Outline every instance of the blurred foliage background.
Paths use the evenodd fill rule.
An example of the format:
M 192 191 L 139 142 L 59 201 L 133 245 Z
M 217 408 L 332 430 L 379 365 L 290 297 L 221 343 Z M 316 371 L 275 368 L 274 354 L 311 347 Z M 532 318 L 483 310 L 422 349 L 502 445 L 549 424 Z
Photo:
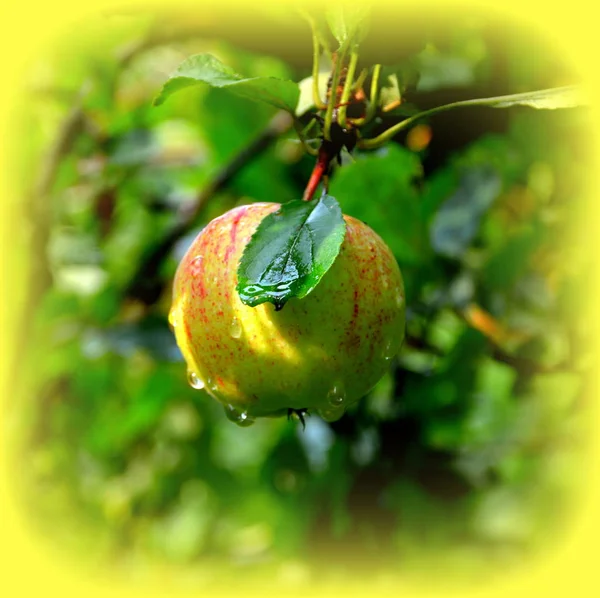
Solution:
M 167 322 L 172 275 L 188 244 L 208 221 L 240 203 L 299 199 L 313 165 L 291 132 L 281 129 L 274 110 L 207 87 L 181 92 L 156 109 L 151 102 L 168 75 L 191 53 L 210 52 L 242 74 L 304 79 L 311 69 L 310 29 L 287 10 L 253 14 L 256 25 L 218 13 L 105 15 L 62 40 L 32 67 L 21 129 L 20 165 L 31 268 L 15 388 L 19 388 L 19 439 L 13 474 L 30 520 L 47 545 L 134 579 L 163 574 L 182 584 L 218 583 L 225 576 L 247 583 L 256 577 L 298 588 L 317 580 L 347 579 L 349 573 L 388 581 L 430 575 L 431 566 L 470 581 L 500 575 L 562 537 L 581 486 L 590 362 L 587 290 L 591 269 L 585 214 L 587 177 L 590 167 L 586 109 L 558 111 L 465 109 L 425 120 L 383 149 L 356 155 L 333 175 L 330 190 L 346 212 L 367 222 L 392 247 L 404 273 L 409 311 L 405 346 L 380 384 L 337 423 L 308 418 L 305 431 L 295 421 L 269 420 L 241 429 L 229 422 L 217 402 L 188 386 L 185 367 Z M 408 105 L 424 109 L 455 100 L 519 92 L 578 82 L 566 64 L 532 33 L 476 15 L 453 19 L 452 28 L 409 14 L 393 31 L 377 12 L 361 58 L 367 63 L 404 64 L 420 75 L 407 90 Z

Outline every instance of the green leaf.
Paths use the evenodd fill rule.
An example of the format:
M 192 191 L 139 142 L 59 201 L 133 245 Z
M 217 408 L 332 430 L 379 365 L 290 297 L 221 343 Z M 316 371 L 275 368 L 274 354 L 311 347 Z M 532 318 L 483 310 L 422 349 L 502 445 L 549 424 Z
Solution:
M 379 106 L 383 108 L 395 102 L 402 101 L 403 105 L 403 113 L 409 115 L 416 112 L 416 108 L 411 105 L 409 113 L 406 112 L 408 106 L 404 102 L 405 93 L 408 88 L 416 89 L 420 76 L 418 69 L 409 61 L 401 65 L 382 66 L 380 79 L 381 85 L 379 93 Z
M 369 7 L 361 4 L 343 4 L 330 9 L 326 13 L 327 22 L 332 33 L 341 46 L 352 43 L 358 43 L 364 38 L 367 28 L 367 21 L 369 14 Z
M 491 255 L 483 266 L 481 274 L 483 283 L 487 289 L 499 291 L 512 287 L 517 281 L 531 266 L 531 258 L 535 251 L 539 249 L 548 238 L 548 232 L 543 223 L 534 221 L 516 231 L 507 231 L 505 240 L 501 247 Z
M 389 246 L 400 263 L 407 264 L 421 263 L 425 255 L 423 224 L 420 211 L 420 201 L 412 180 L 422 175 L 421 163 L 416 155 L 401 146 L 390 144 L 385 149 L 377 153 L 359 155 L 356 161 L 340 168 L 330 182 L 330 192 L 337 197 L 343 197 L 344 212 L 363 221 L 376 231 Z
M 269 215 L 261 222 L 245 250 L 239 265 L 237 290 L 243 303 L 253 307 L 266 302 L 272 302 L 278 310 L 292 297 L 303 298 L 313 290 L 336 259 L 345 235 L 345 223 L 338 201 L 332 196 L 325 195 L 317 201 L 308 202 L 297 200 L 286 203 L 276 212 Z
M 413 115 L 392 126 L 376 137 L 369 139 L 364 139 L 359 142 L 359 147 L 363 149 L 374 149 L 380 146 L 401 131 L 406 129 L 420 119 L 453 109 L 475 106 L 485 106 L 495 108 L 507 108 L 517 106 L 526 106 L 538 109 L 548 109 L 571 108 L 587 104 L 587 100 L 576 85 L 510 95 L 458 101 L 433 108 Z
M 441 53 L 432 47 L 428 47 L 416 57 L 414 62 L 419 74 L 417 89 L 421 92 L 428 92 L 444 88 L 466 87 L 474 83 L 476 75 L 476 64 L 464 56 Z
M 575 86 L 567 86 L 563 87 L 555 88 L 498 97 L 479 100 L 475 100 L 481 105 L 487 105 L 497 108 L 506 108 L 514 106 L 526 106 L 538 109 L 555 109 L 576 107 L 587 103 L 579 88 Z
M 299 82 L 298 86 L 300 92 L 298 101 L 295 112 L 297 116 L 301 116 L 314 107 L 313 88 L 313 77 L 309 76 Z M 319 73 L 318 77 L 320 94 L 323 102 L 325 98 L 325 93 L 330 76 L 330 71 L 324 71 Z
M 402 95 L 397 75 L 393 73 L 383 80 L 382 83 L 379 94 L 379 106 L 384 107 L 394 102 L 398 102 L 402 99 Z
M 300 93 L 298 86 L 295 82 L 271 77 L 244 78 L 210 54 L 198 54 L 190 57 L 183 62 L 164 85 L 161 91 L 154 101 L 155 106 L 161 105 L 172 94 L 182 89 L 200 84 L 207 84 L 219 88 L 225 88 L 239 96 L 250 99 L 264 102 L 293 113 L 297 105 Z

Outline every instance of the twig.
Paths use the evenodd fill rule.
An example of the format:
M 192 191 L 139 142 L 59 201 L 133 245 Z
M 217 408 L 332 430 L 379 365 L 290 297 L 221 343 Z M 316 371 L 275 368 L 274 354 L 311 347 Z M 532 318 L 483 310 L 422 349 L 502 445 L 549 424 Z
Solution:
M 496 340 L 486 334 L 480 329 L 476 328 L 479 332 L 485 336 L 489 343 L 491 356 L 494 360 L 503 363 L 512 367 L 522 376 L 529 376 L 535 374 L 543 374 L 563 372 L 569 372 L 582 373 L 576 366 L 571 358 L 554 365 L 548 366 L 539 363 L 531 359 L 524 357 L 512 355 L 507 352 L 500 346 Z M 448 354 L 438 347 L 431 344 L 423 337 L 407 334 L 405 338 L 405 346 L 410 349 L 427 352 L 438 357 L 443 357 Z M 466 316 L 464 312 L 457 308 L 453 310 L 461 319 L 471 327 L 473 327 Z
M 550 366 L 546 366 L 528 358 L 512 355 L 504 350 L 500 344 L 499 340 L 503 335 L 496 334 L 492 331 L 479 326 L 475 326 L 467 311 L 456 308 L 453 311 L 472 328 L 477 330 L 487 338 L 491 348 L 491 355 L 495 360 L 510 366 L 514 368 L 521 375 L 528 375 L 546 373 L 553 373 L 565 371 L 576 371 L 575 365 L 571 359 L 564 360 L 557 364 Z

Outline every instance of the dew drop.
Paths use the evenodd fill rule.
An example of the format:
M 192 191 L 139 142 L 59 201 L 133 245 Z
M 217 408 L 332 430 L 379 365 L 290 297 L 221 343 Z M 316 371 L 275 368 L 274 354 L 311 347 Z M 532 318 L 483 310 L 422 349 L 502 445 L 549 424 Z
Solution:
M 327 397 L 330 404 L 333 406 L 337 407 L 343 404 L 345 400 L 345 393 L 342 385 L 338 384 L 333 387 L 328 393 Z
M 404 302 L 404 297 L 402 291 L 398 288 L 396 291 L 395 300 L 397 308 L 399 309 L 403 306 Z
M 201 266 L 203 258 L 201 255 L 196 255 L 191 261 L 189 265 L 189 271 L 191 276 L 195 277 L 201 275 Z
M 323 408 L 317 410 L 318 415 L 324 420 L 328 422 L 334 422 L 338 420 L 343 416 L 345 412 L 345 408 L 340 405 L 336 406 L 331 406 Z
M 216 392 L 218 388 L 217 384 L 216 384 L 210 376 L 206 381 L 206 387 L 208 392 L 212 394 Z
M 391 361 L 396 353 L 394 345 L 393 339 L 388 339 L 383 345 L 382 356 L 385 361 Z
M 237 425 L 241 427 L 247 427 L 252 425 L 255 421 L 254 417 L 249 416 L 246 411 L 240 410 L 231 405 L 226 405 L 224 408 L 225 414 L 228 419 Z
M 191 370 L 188 370 L 188 382 L 192 388 L 199 390 L 203 389 L 205 387 L 205 383 L 200 379 L 196 373 Z
M 177 326 L 177 310 L 174 308 L 169 311 L 168 317 L 168 321 L 170 325 L 173 329 Z
M 241 324 L 238 318 L 234 317 L 231 324 L 230 329 L 230 334 L 232 338 L 238 339 L 241 337 L 242 333 L 242 329 Z
M 253 296 L 258 294 L 262 292 L 263 290 L 264 289 L 260 286 L 256 285 L 249 285 L 245 287 L 245 291 L 249 296 Z

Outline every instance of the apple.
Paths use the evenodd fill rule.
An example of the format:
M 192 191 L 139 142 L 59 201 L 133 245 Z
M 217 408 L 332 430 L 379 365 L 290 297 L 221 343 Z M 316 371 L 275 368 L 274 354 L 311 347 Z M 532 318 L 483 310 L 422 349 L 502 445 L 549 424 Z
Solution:
M 195 239 L 177 269 L 173 287 L 173 301 L 169 319 L 188 368 L 188 380 L 193 387 L 204 390 L 223 405 L 229 418 L 240 425 L 249 425 L 256 417 L 282 415 L 294 411 L 315 411 L 326 420 L 333 421 L 341 417 L 347 407 L 361 398 L 378 382 L 399 350 L 404 339 L 405 303 L 403 280 L 395 258 L 383 240 L 367 224 L 345 215 L 346 232 L 338 257 L 312 292 L 302 299 L 292 298 L 278 312 L 270 302 L 253 307 L 243 304 L 236 290 L 238 263 L 249 240 L 263 218 L 281 206 L 274 203 L 255 203 L 235 208 L 210 222 Z

